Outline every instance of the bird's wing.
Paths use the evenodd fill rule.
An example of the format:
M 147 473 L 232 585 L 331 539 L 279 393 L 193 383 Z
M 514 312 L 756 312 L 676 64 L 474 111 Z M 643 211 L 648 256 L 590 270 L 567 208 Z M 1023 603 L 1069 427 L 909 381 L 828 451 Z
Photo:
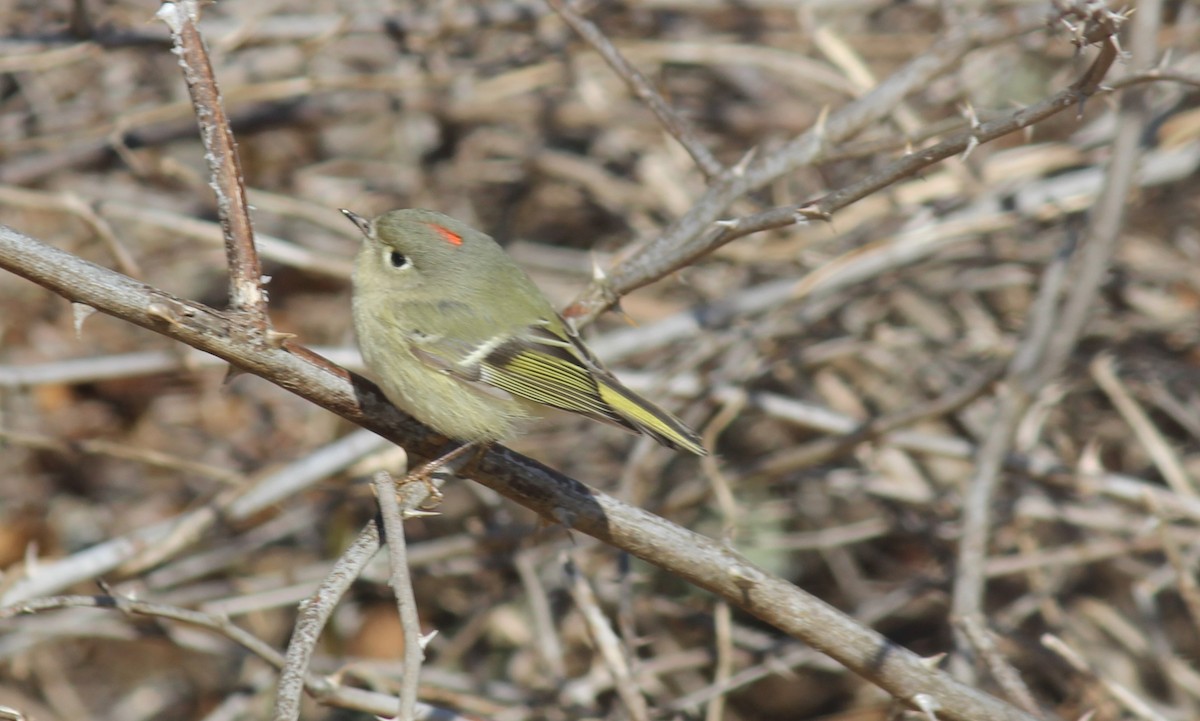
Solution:
M 435 308 L 429 301 L 408 302 L 397 308 L 393 330 L 404 338 L 413 354 L 426 365 L 468 385 L 477 391 L 499 398 L 516 398 L 581 414 L 636 430 L 604 402 L 595 376 L 610 377 L 562 320 L 555 315 L 514 331 L 506 331 L 503 319 L 495 316 L 494 310 L 455 301 L 438 301 Z M 437 333 L 412 323 L 412 318 L 439 318 L 442 326 L 455 328 L 455 335 Z
M 637 430 L 605 401 L 601 388 L 602 383 L 617 383 L 595 360 L 558 318 L 544 320 L 478 354 L 471 369 L 484 382 L 500 388 L 517 397 Z
M 515 331 L 506 333 L 500 319 L 488 317 L 487 311 L 452 302 L 442 302 L 437 310 L 438 316 L 460 331 L 456 336 L 441 335 L 407 327 L 402 331 L 414 355 L 427 365 L 489 395 L 515 398 L 580 414 L 637 431 L 636 427 L 613 409 L 605 400 L 600 383 L 619 385 L 590 353 L 578 338 L 556 314 Z M 432 317 L 431 308 L 417 317 Z
M 623 386 L 591 353 L 565 322 L 556 315 L 541 320 L 514 333 L 504 333 L 491 326 L 492 335 L 474 334 L 471 340 L 433 336 L 416 337 L 412 345 L 415 355 L 427 364 L 480 391 L 495 396 L 516 398 L 572 412 L 638 432 L 651 435 L 669 447 L 680 448 L 702 455 L 706 453 L 699 438 L 677 418 Z

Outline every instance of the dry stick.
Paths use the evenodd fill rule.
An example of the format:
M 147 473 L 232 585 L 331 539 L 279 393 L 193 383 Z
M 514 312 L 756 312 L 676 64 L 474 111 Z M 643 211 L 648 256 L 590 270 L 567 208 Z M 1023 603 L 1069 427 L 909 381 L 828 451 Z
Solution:
M 533 620 L 535 647 L 542 663 L 544 672 L 557 683 L 562 684 L 566 667 L 564 655 L 549 598 L 535 565 L 534 551 L 526 549 L 515 554 L 514 564 L 521 582 L 525 590 Z
M 992 430 L 977 458 L 977 466 L 964 507 L 963 537 L 960 543 L 952 605 L 953 614 L 961 618 L 981 614 L 985 580 L 984 572 L 990 508 L 995 484 L 1016 425 L 1030 398 L 1062 371 L 1095 305 L 1095 299 L 1120 235 L 1126 198 L 1133 181 L 1141 134 L 1150 114 L 1141 92 L 1135 89 L 1122 96 L 1112 160 L 1107 173 L 1105 188 L 1090 217 L 1077 276 L 1070 285 L 1070 294 L 1053 322 L 1054 332 L 1044 331 L 1045 344 L 1036 357 L 1014 358 L 1013 381 L 1004 394 Z M 1135 70 L 1149 67 L 1153 61 L 1155 38 L 1159 17 L 1158 2 L 1150 2 L 1136 14 L 1132 65 Z M 1105 42 L 1100 60 L 1117 56 L 1112 38 Z M 969 679 L 974 675 L 973 669 L 960 660 L 955 669 Z M 1101 77 L 1089 70 L 1087 82 L 1098 83 Z M 1050 327 L 1049 317 L 1042 317 L 1042 329 Z M 960 648 L 968 647 L 960 635 Z
M 957 628 L 968 637 L 976 651 L 980 653 L 989 666 L 992 675 L 1011 699 L 1032 715 L 1037 716 L 1041 713 L 1035 698 L 1020 676 L 1019 672 L 1003 657 L 996 645 L 993 635 L 978 616 L 971 616 L 958 619 Z
M 144 204 L 110 200 L 97 202 L 97 211 L 102 217 L 122 219 L 157 227 L 182 237 L 218 246 L 224 243 L 225 234 L 219 224 L 159 208 L 148 207 Z M 256 231 L 255 238 L 255 248 L 263 258 L 319 276 L 326 276 L 344 281 L 349 278 L 352 270 L 351 259 L 313 251 L 288 240 Z M 0 188 L 0 201 L 18 189 Z M 28 196 L 39 191 L 18 190 Z
M 827 24 L 814 21 L 810 37 L 815 49 L 845 76 L 855 95 L 868 91 L 877 84 L 877 79 L 864 58 L 857 52 L 836 32 Z M 893 123 L 900 128 L 904 136 L 909 138 L 921 132 L 924 125 L 922 118 L 906 103 L 900 103 L 893 113 Z M 797 17 L 798 22 L 807 24 L 805 18 Z M 798 14 L 802 16 L 806 14 L 803 10 Z
M 828 219 L 832 213 L 899 181 L 914 176 L 922 170 L 944 159 L 958 155 L 974 145 L 993 140 L 1033 125 L 1072 107 L 1076 107 L 1091 95 L 1093 91 L 1074 85 L 1040 102 L 1003 117 L 962 132 L 928 148 L 913 152 L 891 163 L 878 172 L 802 206 L 788 206 L 772 209 L 738 219 L 716 222 L 703 240 L 706 252 L 751 233 L 806 222 L 811 219 Z
M 1065 624 L 1064 617 L 1065 613 L 1055 594 L 1061 590 L 1063 584 L 1062 579 L 1066 574 L 1061 572 L 1062 566 L 1055 568 L 1036 565 L 1028 568 L 1025 574 L 1030 591 L 1024 605 L 1028 606 L 1028 615 L 1039 613 L 1042 621 L 1051 627 L 1060 628 Z M 1035 534 L 1036 518 L 1025 519 L 1022 511 L 1018 511 L 1017 525 L 1018 531 L 1016 545 L 1020 554 L 1027 556 L 1035 556 L 1043 552 L 1043 545 Z M 1017 620 L 1015 608 L 1022 603 L 1018 601 L 1013 604 L 1009 614 L 993 616 L 995 625 L 1010 628 L 1016 628 L 1024 618 Z M 970 623 L 965 619 L 960 619 L 959 623 Z M 972 641 L 977 650 L 979 643 Z M 982 627 L 982 618 L 978 623 Z M 1014 698 L 1010 692 L 1009 699 Z M 996 560 L 994 556 L 989 562 Z
M 159 451 L 100 440 L 75 440 L 65 441 L 54 437 L 10 430 L 0 427 L 0 441 L 17 445 L 49 451 L 68 457 L 74 454 L 91 454 L 127 460 L 180 473 L 190 473 L 229 485 L 236 485 L 245 482 L 245 477 L 239 473 L 200 462 L 190 460 Z
M 253 717 L 258 708 L 259 696 L 275 682 L 275 672 L 267 666 L 261 666 L 246 674 L 249 678 L 241 679 L 238 688 L 227 695 L 206 714 L 197 721 L 238 721 Z
M 990 17 L 968 27 L 955 27 L 935 42 L 927 53 L 913 60 L 867 94 L 831 114 L 826 122 L 794 139 L 779 151 L 746 165 L 729 169 L 720 175 L 691 210 L 672 224 L 660 237 L 638 249 L 601 279 L 591 284 L 564 312 L 580 326 L 590 323 L 624 294 L 648 284 L 691 262 L 719 245 L 714 239 L 724 231 L 714 225 L 731 204 L 750 191 L 763 187 L 799 167 L 817 160 L 824 149 L 842 142 L 882 119 L 906 96 L 951 68 L 973 47 L 1023 32 L 1024 28 L 1015 31 Z M 796 223 L 793 212 L 781 225 Z
M 339 558 L 326 578 L 308 599 L 300 604 L 298 616 L 279 677 L 273 719 L 277 721 L 294 721 L 299 718 L 301 695 L 306 685 L 309 662 L 321 632 L 337 603 L 357 578 L 370 560 L 380 548 L 379 522 L 373 520 L 368 522 L 357 538 Z M 392 698 L 385 713 L 389 715 L 395 711 L 395 699 Z
M 357 432 L 339 438 L 264 476 L 253 478 L 252 482 L 223 492 L 204 506 L 173 518 L 171 531 L 122 566 L 120 570 L 126 575 L 136 575 L 161 564 L 195 543 L 219 523 L 244 519 L 287 498 L 291 498 L 301 491 L 326 478 L 382 446 L 372 434 Z
M 811 666 L 819 669 L 822 658 L 810 649 L 803 647 L 793 647 L 785 653 L 769 656 L 765 661 L 743 669 L 722 684 L 708 686 L 689 693 L 673 700 L 663 706 L 663 710 L 675 712 L 686 712 L 694 717 L 700 705 L 707 702 L 717 695 L 726 695 L 765 678 L 790 675 L 793 669 L 800 666 Z
M 400 699 L 400 718 L 404 721 L 425 717 L 430 710 L 423 706 L 420 716 L 416 713 L 420 666 L 423 661 L 423 641 L 416 612 L 416 605 L 408 575 L 407 550 L 404 543 L 401 504 L 397 501 L 395 484 L 386 472 L 380 472 L 373 478 L 382 518 L 367 525 L 356 540 L 339 559 L 326 579 L 312 596 L 300 605 L 300 613 L 287 653 L 287 664 L 280 677 L 274 719 L 278 721 L 294 721 L 299 718 L 301 684 L 298 680 L 306 675 L 309 662 L 320 633 L 338 601 L 378 550 L 380 545 L 379 524 L 383 524 L 389 548 L 390 582 L 396 595 L 405 636 L 405 664 Z M 403 494 L 403 509 L 409 512 L 426 500 L 427 494 L 412 492 Z
M 706 177 L 711 180 L 721 175 L 725 169 L 698 137 L 694 129 L 686 119 L 676 113 L 638 70 L 632 66 L 599 28 L 593 23 L 576 12 L 569 0 L 546 0 L 547 4 L 586 41 L 594 48 L 611 68 L 626 82 L 633 94 L 648 106 L 663 126 L 686 150 Z
M 181 347 L 169 350 L 136 352 L 50 361 L 29 365 L 0 365 L 0 388 L 25 388 L 42 385 L 71 384 L 183 371 L 191 372 L 225 365 L 222 361 L 193 348 Z M 346 367 L 362 368 L 362 361 L 357 349 L 340 346 L 316 347 L 315 352 Z
M 196 25 L 199 12 L 195 0 L 162 3 L 157 15 L 171 30 L 173 52 L 177 55 L 191 97 L 216 195 L 218 216 L 224 233 L 230 276 L 230 310 L 248 314 L 253 332 L 262 340 L 268 327 L 266 300 L 262 287 L 262 271 L 256 250 L 239 158 L 204 41 Z
M 1127 557 L 1133 554 L 1161 551 L 1161 538 L 1158 534 L 1136 538 L 1104 538 L 1065 545 L 1034 552 L 1026 552 L 1005 556 L 994 556 L 987 560 L 985 567 L 986 577 L 994 578 L 1018 574 L 1026 574 L 1035 569 L 1061 569 L 1090 564 L 1105 560 Z M 1196 537 L 1193 533 L 1185 542 L 1196 542 Z
M 849 432 L 829 436 L 770 456 L 766 461 L 751 467 L 742 477 L 772 477 L 804 467 L 811 467 L 847 452 L 859 445 L 879 438 L 901 428 L 918 424 L 925 419 L 941 417 L 953 412 L 976 400 L 993 385 L 998 375 L 998 371 L 989 369 L 982 372 L 961 387 L 954 388 L 928 403 L 869 420 Z
M 404 646 L 404 663 L 399 702 L 399 721 L 413 721 L 416 707 L 421 666 L 424 661 L 424 642 L 409 570 L 402 512 L 396 497 L 396 486 L 388 471 L 379 471 L 372 480 L 383 523 L 389 556 L 390 573 L 389 582 L 395 595 L 403 632 Z
M 257 480 L 242 492 L 231 491 L 228 498 L 223 494 L 204 506 L 162 522 L 138 529 L 57 560 L 39 563 L 35 572 L 23 578 L 10 574 L 14 580 L 11 588 L 0 587 L 0 603 L 7 604 L 58 591 L 73 584 L 101 576 L 120 566 L 143 568 L 166 561 L 222 520 L 234 522 L 245 519 L 288 498 L 319 480 L 338 472 L 368 454 L 379 450 L 386 441 L 364 430 L 348 434 Z
M 990 196 L 954 213 L 932 225 L 907 230 L 888 240 L 871 244 L 866 251 L 845 255 L 827 266 L 800 279 L 778 279 L 747 288 L 701 308 L 678 313 L 652 324 L 599 336 L 592 343 L 593 351 L 610 362 L 647 349 L 694 337 L 697 332 L 726 323 L 730 318 L 757 313 L 803 296 L 836 291 L 877 276 L 880 272 L 921 260 L 974 234 L 1012 227 L 1022 217 L 1059 217 L 1091 208 L 1101 190 L 1102 172 L 1082 171 L 1090 178 L 1080 192 L 1058 189 L 1061 180 L 1035 181 L 1015 194 L 1016 212 L 1000 210 L 997 196 Z M 820 219 L 828 215 L 822 208 L 840 208 L 887 184 L 868 179 L 831 194 L 806 207 L 788 206 L 739 219 L 721 222 L 728 234 L 713 242 L 724 243 L 759 230 L 781 227 L 797 223 L 796 213 Z M 1008 117 L 1012 124 L 1006 128 L 987 123 L 980 127 L 992 137 L 1021 129 L 1073 106 L 1085 96 L 1067 91 Z M 1168 166 L 1184 154 L 1158 150 L 1145 156 L 1163 164 L 1157 173 L 1148 164 L 1136 179 L 1142 186 L 1177 180 L 1194 172 L 1195 162 L 1189 159 L 1183 170 Z M 939 156 L 946 157 L 966 149 L 972 141 L 966 133 L 939 147 Z M 1160 73 L 1150 72 L 1113 85 L 1130 86 L 1155 80 Z M 916 162 L 921 168 L 929 164 L 926 160 L 905 157 L 884 172 L 906 171 L 903 164 Z M 828 311 L 818 307 L 802 309 L 804 322 L 812 322 Z M 865 189 L 862 183 L 876 183 L 878 187 Z
M 1082 263 L 1063 312 L 1061 322 L 1049 345 L 1045 375 L 1056 375 L 1065 364 L 1095 306 L 1095 294 L 1106 273 L 1122 228 L 1126 201 L 1134 177 L 1140 150 L 1140 137 L 1151 114 L 1144 88 L 1131 87 L 1121 97 L 1117 131 L 1112 146 L 1112 156 L 1104 188 L 1089 217 L 1087 235 L 1091 240 L 1085 244 L 1082 254 Z M 1151 66 L 1154 60 L 1155 39 L 1161 11 L 1159 0 L 1149 0 L 1144 4 L 1140 3 L 1133 22 L 1131 67 L 1136 71 Z
M 645 661 L 635 651 L 645 643 L 639 631 L 639 618 L 643 618 L 644 623 L 654 624 L 658 616 L 652 616 L 648 619 L 640 617 L 635 607 L 638 596 L 634 589 L 639 577 L 635 576 L 633 560 L 628 553 L 619 553 L 616 559 L 616 579 L 617 595 L 615 613 L 615 624 L 624 648 L 630 651 L 630 664 L 636 677 L 640 679 L 646 675 Z M 622 492 L 627 492 L 627 488 L 623 483 L 619 487 Z M 708 656 L 707 652 L 703 652 L 706 660 Z
M 1147 497 L 1152 497 L 1172 519 L 1185 519 L 1191 522 L 1200 522 L 1200 502 L 1190 496 L 1181 496 L 1161 486 L 1139 478 L 1116 473 L 1082 474 L 1055 457 L 1036 459 L 1011 453 L 1005 462 L 1005 469 L 1032 477 L 1084 495 L 1102 494 L 1141 509 Z M 772 417 L 797 426 L 832 434 L 854 434 L 861 424 L 854 418 L 813 405 L 769 393 L 754 393 L 747 397 L 751 405 Z M 901 449 L 946 458 L 968 460 L 976 456 L 976 447 L 965 439 L 908 431 L 892 431 L 886 435 L 884 442 Z M 719 400 L 743 396 L 744 390 L 719 384 L 711 388 L 713 397 Z M 947 412 L 953 409 L 953 394 L 933 401 Z M 1033 312 L 1032 317 L 1054 319 L 1050 313 Z M 1054 330 L 1053 324 L 1046 323 L 1046 333 Z
M 1057 636 L 1047 633 L 1041 637 L 1042 645 L 1062 658 L 1077 672 L 1091 679 L 1110 697 L 1136 717 L 1149 721 L 1170 721 L 1125 686 L 1102 675 L 1078 652 Z
M 1197 497 L 1196 482 L 1187 469 L 1183 460 L 1155 425 L 1149 415 L 1126 388 L 1117 375 L 1115 359 L 1108 353 L 1097 356 L 1089 366 L 1090 373 L 1097 386 L 1104 393 L 1133 433 L 1136 440 L 1143 447 L 1171 490 L 1182 496 Z
M 189 101 L 155 106 L 144 110 L 123 113 L 114 119 L 91 128 L 73 127 L 68 133 L 27 139 L 23 144 L 36 148 L 47 148 L 44 153 L 16 156 L 21 147 L 14 149 L 6 143 L 6 150 L 14 150 L 12 159 L 7 158 L 0 170 L 0 182 L 16 186 L 24 186 L 35 183 L 60 170 L 87 166 L 104 160 L 114 149 L 114 143 L 127 145 L 130 139 L 136 138 L 140 147 L 160 146 L 181 138 L 194 136 L 195 126 L 193 107 Z M 264 103 L 265 107 L 240 110 L 240 117 L 248 121 L 276 115 L 289 100 L 342 90 L 377 90 L 383 92 L 396 92 L 416 85 L 409 76 L 346 74 L 329 76 L 304 76 L 237 85 L 222 95 L 233 106 L 256 102 Z M 302 105 L 287 112 L 289 119 L 299 123 L 316 117 L 317 110 Z
M 0 365 L 0 388 L 26 389 L 41 385 L 84 383 L 115 378 L 135 377 L 185 369 L 195 371 L 201 361 L 207 361 L 215 367 L 219 362 L 200 352 L 185 348 L 168 350 L 137 352 L 54 360 L 25 365 Z
M 108 221 L 97 213 L 99 203 L 87 201 L 75 193 L 58 191 L 40 191 L 14 187 L 0 186 L 0 203 L 25 206 L 37 210 L 50 210 L 71 213 L 90 226 L 94 234 L 99 237 L 108 248 L 119 270 L 133 277 L 142 277 L 143 273 L 136 260 L 130 252 L 117 238 Z
M 584 618 L 589 634 L 612 678 L 615 690 L 633 721 L 649 721 L 649 710 L 645 697 L 635 681 L 629 663 L 629 657 L 619 637 L 600 608 L 591 586 L 570 557 L 564 554 L 563 565 L 567 580 L 567 588 Z
M 197 600 L 189 594 L 189 583 L 195 583 L 238 564 L 244 564 L 247 554 L 282 541 L 303 526 L 312 527 L 311 509 L 307 506 L 297 505 L 240 537 L 224 539 L 213 549 L 197 553 L 126 584 L 135 593 L 152 593 L 167 602 L 177 594 L 199 603 L 198 609 L 208 612 L 239 616 L 279 608 L 291 611 L 310 594 L 328 571 L 329 561 L 314 560 L 298 567 L 290 567 L 252 575 L 231 595 L 218 588 Z M 410 568 L 426 567 L 448 558 L 462 559 L 465 564 L 480 564 L 480 543 L 465 533 L 433 540 L 407 548 Z M 362 577 L 366 583 L 386 583 L 387 559 L 376 557 L 367 567 Z M 509 549 L 516 543 L 516 539 L 496 537 L 496 541 Z
M 732 610 L 727 602 L 719 601 L 714 610 L 714 637 L 717 655 L 711 688 L 722 688 L 728 685 L 733 673 L 734 659 L 734 652 L 732 640 Z M 715 693 L 711 698 L 705 713 L 705 721 L 722 721 L 725 717 L 726 693 Z
M 702 469 L 716 498 L 722 521 L 722 538 L 731 545 L 736 536 L 741 513 L 729 481 L 715 456 L 709 456 L 701 459 Z M 718 599 L 713 614 L 716 661 L 711 686 L 720 687 L 727 683 L 732 674 L 734 663 L 734 651 L 732 639 L 732 610 L 727 602 Z M 703 436 L 706 447 L 715 448 L 718 437 L 744 410 L 746 403 L 746 394 L 739 394 L 724 403 L 720 411 L 704 428 Z M 705 721 L 720 721 L 724 718 L 726 694 L 716 694 L 711 699 L 705 712 Z
M 474 467 L 471 478 L 547 518 L 622 549 L 722 597 L 734 605 L 823 652 L 911 706 L 931 697 L 936 698 L 946 719 L 982 721 L 1028 721 L 1028 714 L 928 667 L 921 658 L 711 540 L 688 531 L 646 511 L 632 507 L 505 448 L 493 447 Z M 412 456 L 425 459 L 436 457 L 445 439 L 396 410 L 373 384 L 357 376 L 281 348 L 248 342 L 237 318 L 176 297 L 0 226 L 0 266 L 66 297 L 223 358 L 243 370 L 259 376 L 406 448 Z
M 1147 496 L 1145 505 L 1158 520 L 1158 532 L 1164 552 L 1174 572 L 1177 589 L 1195 629 L 1200 629 L 1200 585 L 1192 568 L 1193 564 L 1185 556 L 1179 542 L 1170 533 L 1172 526 L 1160 504 L 1153 497 Z
M 0 607 L 0 620 L 6 620 L 25 615 L 67 608 L 115 609 L 127 614 L 172 620 L 210 630 L 231 640 L 262 659 L 275 668 L 284 668 L 285 658 L 271 646 L 225 618 L 193 610 L 109 595 L 96 596 L 55 596 L 30 600 L 15 605 Z M 337 686 L 327 678 L 309 675 L 301 681 L 312 696 L 329 705 L 380 715 L 391 714 L 396 706 L 394 697 L 355 688 Z M 431 707 L 422 707 L 422 715 L 428 721 L 470 721 L 446 709 Z M 376 551 L 379 545 L 376 535 Z
M 975 455 L 975 468 L 968 482 L 968 490 L 963 502 L 963 527 L 955 573 L 952 615 L 958 622 L 956 637 L 961 653 L 952 658 L 952 669 L 957 677 L 967 683 L 974 683 L 976 675 L 964 652 L 972 646 L 970 637 L 961 631 L 962 624 L 977 623 L 982 626 L 982 603 L 986 577 L 985 564 L 990 525 L 991 502 L 998 477 L 1005 464 L 1019 425 L 1039 387 L 1031 382 L 1046 352 L 1055 318 L 1054 313 L 1064 282 L 1068 257 L 1074 245 L 1068 244 L 1043 272 L 1039 291 L 1030 315 L 1032 320 L 1025 336 L 1009 364 L 1006 377 L 988 433 Z

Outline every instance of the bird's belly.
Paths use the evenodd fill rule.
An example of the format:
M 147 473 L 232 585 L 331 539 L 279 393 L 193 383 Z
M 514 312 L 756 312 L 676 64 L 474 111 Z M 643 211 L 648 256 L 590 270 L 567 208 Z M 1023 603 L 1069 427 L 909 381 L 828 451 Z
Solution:
M 489 394 L 424 363 L 399 343 L 391 344 L 393 348 L 383 351 L 376 349 L 380 344 L 361 341 L 371 331 L 359 326 L 360 348 L 366 365 L 388 399 L 400 409 L 449 438 L 465 441 L 503 441 L 515 435 L 521 423 L 533 417 L 529 405 L 513 399 Z

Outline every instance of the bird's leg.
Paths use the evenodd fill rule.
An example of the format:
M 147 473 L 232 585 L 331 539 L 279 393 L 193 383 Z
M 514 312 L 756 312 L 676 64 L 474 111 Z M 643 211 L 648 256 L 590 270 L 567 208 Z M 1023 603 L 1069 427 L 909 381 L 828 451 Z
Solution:
M 475 451 L 467 462 L 457 469 L 456 473 L 463 476 L 468 476 L 474 471 L 478 470 L 478 464 L 486 454 L 492 444 L 491 440 L 486 442 L 475 442 Z
M 409 483 L 420 482 L 426 486 L 429 496 L 428 503 L 430 507 L 438 505 L 443 498 L 443 494 L 434 484 L 432 479 L 437 472 L 448 466 L 454 466 L 469 452 L 474 450 L 475 461 L 487 446 L 478 442 L 470 442 L 459 446 L 423 464 L 407 474 L 400 484 L 404 485 Z M 457 468 L 451 467 L 451 473 L 457 472 Z

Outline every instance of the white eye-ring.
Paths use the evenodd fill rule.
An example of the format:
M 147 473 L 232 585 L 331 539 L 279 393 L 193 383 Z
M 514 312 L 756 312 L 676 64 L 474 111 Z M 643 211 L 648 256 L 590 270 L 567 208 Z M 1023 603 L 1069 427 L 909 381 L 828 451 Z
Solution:
M 384 261 L 393 268 L 398 269 L 404 269 L 412 266 L 411 261 L 404 254 L 397 250 L 385 247 L 383 250 Z

